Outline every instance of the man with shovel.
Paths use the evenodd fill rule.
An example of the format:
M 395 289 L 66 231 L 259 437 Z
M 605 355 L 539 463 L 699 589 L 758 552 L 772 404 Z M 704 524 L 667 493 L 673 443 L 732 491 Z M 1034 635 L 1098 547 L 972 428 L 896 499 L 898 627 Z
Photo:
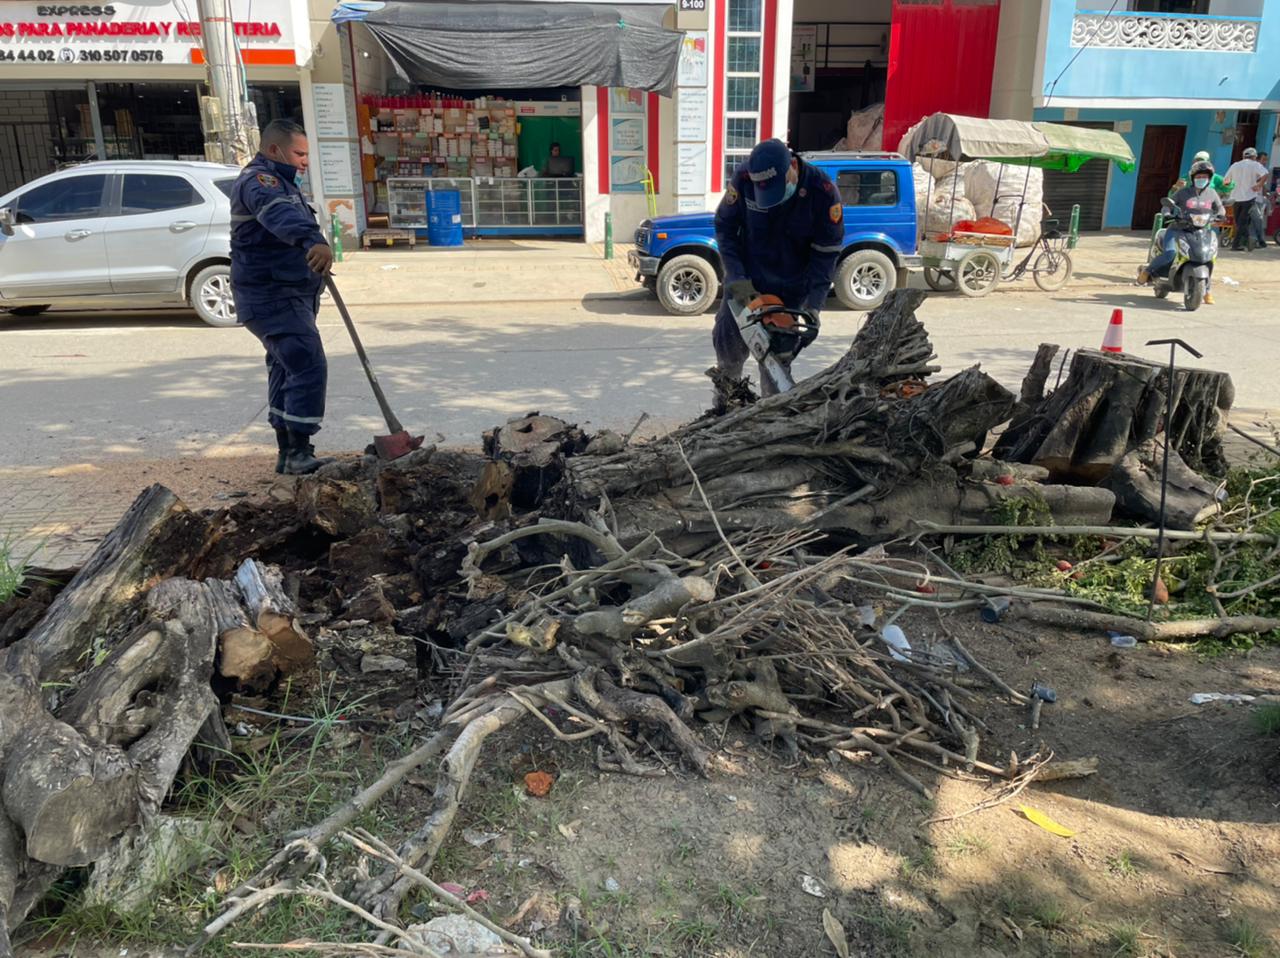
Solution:
M 276 431 L 279 452 L 275 472 L 293 475 L 310 474 L 331 460 L 316 458 L 310 439 L 320 428 L 325 410 L 327 363 L 316 321 L 321 289 L 333 263 L 333 253 L 298 185 L 308 166 L 308 142 L 303 128 L 292 121 L 274 120 L 262 131 L 260 152 L 243 170 L 231 190 L 231 280 L 238 321 L 261 341 L 267 352 L 269 421 Z

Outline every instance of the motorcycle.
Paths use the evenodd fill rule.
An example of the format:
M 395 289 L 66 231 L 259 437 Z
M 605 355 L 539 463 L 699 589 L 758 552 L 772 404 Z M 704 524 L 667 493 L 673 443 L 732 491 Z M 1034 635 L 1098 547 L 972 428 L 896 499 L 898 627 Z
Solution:
M 1164 249 L 1164 242 L 1168 229 L 1178 230 L 1174 248 L 1174 258 L 1164 275 L 1151 274 L 1153 292 L 1158 299 L 1164 299 L 1172 292 L 1182 292 L 1185 309 L 1193 312 L 1202 304 L 1214 269 L 1219 242 L 1210 201 L 1191 197 L 1181 209 L 1169 200 L 1165 201 L 1164 227 L 1155 234 L 1148 257 L 1148 266 Z

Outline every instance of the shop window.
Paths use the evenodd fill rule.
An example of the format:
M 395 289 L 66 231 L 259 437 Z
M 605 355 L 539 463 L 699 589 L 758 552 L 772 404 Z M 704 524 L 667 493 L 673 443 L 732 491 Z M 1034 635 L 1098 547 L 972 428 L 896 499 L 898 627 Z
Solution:
M 104 175 L 84 175 L 60 179 L 29 190 L 18 198 L 16 220 L 21 223 L 37 223 L 98 217 L 102 214 L 102 196 L 108 177 Z
M 736 36 L 730 38 L 728 42 L 727 65 L 729 73 L 756 73 L 760 70 L 761 50 L 761 41 L 760 37 Z
M 895 206 L 898 202 L 897 177 L 892 171 L 872 172 L 846 172 L 837 173 L 837 184 L 843 204 L 847 206 Z
M 180 176 L 152 174 L 127 174 L 124 179 L 121 203 L 121 214 L 129 215 L 177 209 L 201 204 L 203 199 L 186 179 Z

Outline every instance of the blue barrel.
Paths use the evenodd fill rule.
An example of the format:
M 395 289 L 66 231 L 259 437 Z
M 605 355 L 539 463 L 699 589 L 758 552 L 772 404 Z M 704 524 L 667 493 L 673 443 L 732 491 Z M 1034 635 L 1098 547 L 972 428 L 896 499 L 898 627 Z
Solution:
M 428 225 L 428 240 L 431 245 L 450 247 L 463 245 L 463 232 L 461 210 L 461 195 L 459 191 L 453 190 L 433 191 L 426 192 L 426 202 Z

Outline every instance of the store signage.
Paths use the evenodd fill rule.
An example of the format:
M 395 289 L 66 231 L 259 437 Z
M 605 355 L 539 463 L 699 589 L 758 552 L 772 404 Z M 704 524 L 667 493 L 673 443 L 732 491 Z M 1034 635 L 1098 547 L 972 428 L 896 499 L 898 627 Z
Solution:
M 43 4 L 10 1 L 0 4 L 0 63 L 56 64 L 143 63 L 188 64 L 204 62 L 199 48 L 201 24 L 188 18 L 195 8 L 192 2 L 150 2 L 99 4 Z M 233 29 L 246 64 L 292 65 L 295 61 L 288 0 L 232 0 Z
M 687 86 L 706 87 L 708 80 L 708 36 L 706 32 L 690 32 L 685 34 L 678 63 L 677 86 Z
M 707 170 L 707 151 L 706 142 L 700 143 L 677 143 L 676 167 L 677 171 L 676 193 L 681 195 L 696 194 L 704 196 L 706 192 Z
M 343 84 L 331 83 L 315 83 L 312 87 L 313 102 L 315 113 L 314 133 L 317 137 L 347 139 L 351 136 L 346 107 L 346 89 Z
M 815 88 L 816 66 L 817 25 L 794 25 L 792 31 L 790 77 L 790 92 L 813 92 Z
M 354 165 L 353 161 L 354 143 L 350 141 L 322 142 L 318 144 L 318 161 L 321 189 L 326 196 L 350 194 L 354 180 Z
M 707 134 L 707 123 L 709 103 L 708 91 L 706 87 L 689 87 L 678 89 L 676 106 L 677 118 L 677 141 L 705 142 Z

